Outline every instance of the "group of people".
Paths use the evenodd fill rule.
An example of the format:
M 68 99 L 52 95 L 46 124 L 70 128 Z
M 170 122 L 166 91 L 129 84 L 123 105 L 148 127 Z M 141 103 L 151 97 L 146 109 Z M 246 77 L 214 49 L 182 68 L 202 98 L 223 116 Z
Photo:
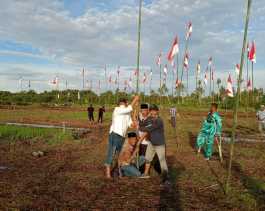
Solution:
M 149 178 L 150 168 L 153 163 L 153 161 L 156 154 L 158 158 L 158 162 L 155 162 L 155 165 L 159 164 L 159 168 L 156 169 L 161 172 L 163 183 L 169 183 L 168 176 L 168 168 L 166 160 L 166 149 L 164 129 L 164 125 L 163 121 L 159 115 L 159 109 L 157 105 L 140 104 L 141 110 L 139 116 L 133 115 L 134 107 L 139 101 L 139 96 L 135 96 L 133 100 L 129 106 L 126 99 L 119 99 L 119 105 L 114 110 L 112 118 L 112 123 L 110 128 L 108 148 L 107 156 L 105 164 L 106 168 L 106 174 L 107 178 L 111 178 L 111 167 L 116 157 L 118 162 L 119 176 Z M 132 128 L 134 130 L 127 133 L 128 128 Z
M 94 122 L 94 110 L 95 110 L 92 104 L 90 104 L 90 105 L 87 109 L 88 115 L 88 119 L 90 122 Z M 101 106 L 98 111 L 98 118 L 97 122 L 99 123 L 103 123 L 103 116 L 105 112 L 105 107 L 103 106 Z

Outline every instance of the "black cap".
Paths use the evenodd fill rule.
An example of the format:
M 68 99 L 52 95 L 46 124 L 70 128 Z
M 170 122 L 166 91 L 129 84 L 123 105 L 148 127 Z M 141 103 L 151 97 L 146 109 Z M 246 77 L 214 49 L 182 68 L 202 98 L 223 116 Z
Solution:
M 141 104 L 140 108 L 143 109 L 148 109 L 149 108 L 148 104 Z
M 137 137 L 137 136 L 135 132 L 128 132 L 128 138 Z
M 159 111 L 159 109 L 157 105 L 153 104 L 149 107 L 149 110 Z

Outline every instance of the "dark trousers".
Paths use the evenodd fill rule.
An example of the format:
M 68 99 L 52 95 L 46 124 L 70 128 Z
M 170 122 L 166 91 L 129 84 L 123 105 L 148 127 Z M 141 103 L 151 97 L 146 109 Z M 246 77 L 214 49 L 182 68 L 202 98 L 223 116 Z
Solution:
M 93 113 L 89 113 L 88 115 L 89 121 L 94 121 L 94 117 Z
M 103 120 L 103 115 L 99 115 L 98 118 L 98 122 L 101 122 L 102 124 Z
M 109 141 L 107 153 L 107 157 L 105 163 L 105 165 L 110 166 L 112 165 L 113 159 L 117 154 L 119 154 L 122 148 L 124 141 L 124 137 L 121 136 L 113 132 L 109 134 Z

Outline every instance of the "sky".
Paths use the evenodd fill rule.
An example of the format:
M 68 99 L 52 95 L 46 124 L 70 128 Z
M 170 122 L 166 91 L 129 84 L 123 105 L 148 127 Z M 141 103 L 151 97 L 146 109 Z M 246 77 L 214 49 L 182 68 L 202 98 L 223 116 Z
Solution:
M 82 89 L 82 69 L 85 68 L 85 88 L 90 88 L 92 80 L 92 90 L 98 91 L 116 87 L 115 84 L 107 84 L 104 69 L 106 64 L 107 78 L 111 76 L 114 82 L 117 75 L 117 69 L 120 65 L 120 87 L 124 87 L 124 81 L 128 80 L 130 76 L 135 79 L 133 75 L 136 66 L 137 48 L 137 34 L 138 0 L 0 0 L 0 89 L 14 92 L 28 89 L 28 81 L 32 82 L 30 87 L 38 92 L 46 90 L 51 90 L 55 88 L 50 82 L 57 76 L 59 80 L 59 89 L 65 89 L 67 80 L 67 88 L 76 89 Z M 243 38 L 243 31 L 246 9 L 246 0 L 221 0 L 144 0 L 142 14 L 141 60 L 140 77 L 142 82 L 144 72 L 148 75 L 152 68 L 153 74 L 151 88 L 157 89 L 159 85 L 159 69 L 155 63 L 157 55 L 162 52 L 162 64 L 167 64 L 166 57 L 175 36 L 179 36 L 180 44 L 180 58 L 182 60 L 185 42 L 186 26 L 190 20 L 193 24 L 193 31 L 189 45 L 190 62 L 189 60 L 190 92 L 194 87 L 196 62 L 201 61 L 202 71 L 201 75 L 202 79 L 208 62 L 208 58 L 212 56 L 215 73 L 215 78 L 221 78 L 224 85 L 230 72 L 235 83 L 235 65 L 240 62 L 240 58 Z M 265 47 L 265 7 L 264 0 L 254 0 L 252 8 L 249 29 L 248 41 L 255 40 L 257 47 L 257 62 L 254 66 L 255 86 L 261 88 L 265 88 Z M 169 68 L 167 84 L 170 89 L 171 86 L 172 70 Z M 144 85 L 141 83 L 139 88 L 144 89 Z M 145 87 L 149 87 L 149 79 Z M 244 77 L 246 74 L 246 68 L 244 68 Z

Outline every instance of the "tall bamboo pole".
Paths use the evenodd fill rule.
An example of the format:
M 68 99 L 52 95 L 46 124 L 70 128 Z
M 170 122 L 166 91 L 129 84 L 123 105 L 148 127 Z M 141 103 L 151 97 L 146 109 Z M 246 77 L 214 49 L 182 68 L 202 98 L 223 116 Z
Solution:
M 239 101 L 240 93 L 241 89 L 242 73 L 244 62 L 244 57 L 246 46 L 248 31 L 248 29 L 250 14 L 252 0 L 247 0 L 247 13 L 245 22 L 244 37 L 242 50 L 241 55 L 240 70 L 239 77 L 237 83 L 237 91 L 235 100 L 234 105 L 234 115 L 233 120 L 232 135 L 232 139 L 230 145 L 230 154 L 228 170 L 227 175 L 226 185 L 225 190 L 227 194 L 230 186 L 230 184 L 231 174 L 233 157 L 234 153 L 234 145 L 238 120 L 238 113 Z
M 159 97 L 159 105 L 161 106 L 162 90 L 162 65 L 161 64 L 159 65 L 160 71 L 160 84 Z
M 138 25 L 138 41 L 137 56 L 137 78 L 136 89 L 136 93 L 139 94 L 139 81 L 140 69 L 139 71 L 140 67 L 140 56 L 141 40 L 141 20 L 142 4 L 142 0 L 139 0 L 139 10 Z

